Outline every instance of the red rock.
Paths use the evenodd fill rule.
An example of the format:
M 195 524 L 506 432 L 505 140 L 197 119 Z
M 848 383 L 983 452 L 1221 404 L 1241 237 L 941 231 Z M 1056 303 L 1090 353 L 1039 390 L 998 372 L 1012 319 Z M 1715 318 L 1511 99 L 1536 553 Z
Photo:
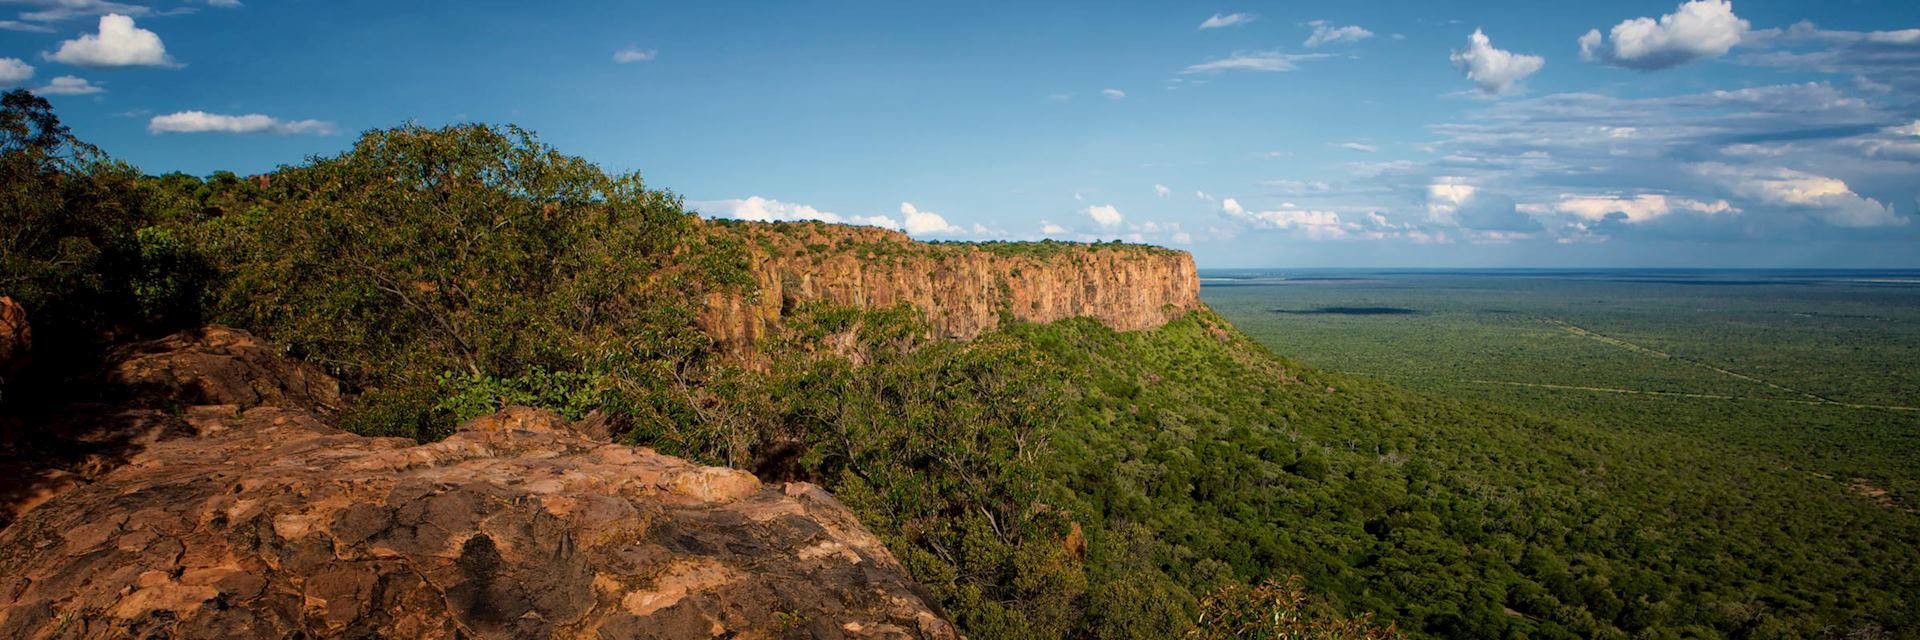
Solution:
M 935 338 L 970 339 L 998 326 L 1004 312 L 1019 320 L 1041 323 L 1088 316 L 1120 331 L 1154 328 L 1202 306 L 1197 275 L 1190 253 L 1156 248 L 1107 245 L 1066 245 L 1019 255 L 974 245 L 915 242 L 902 233 L 878 228 L 804 223 L 730 223 L 725 232 L 743 237 L 758 290 L 751 296 L 709 294 L 697 322 L 726 351 L 742 353 L 777 333 L 794 307 L 811 302 L 875 309 L 910 303 L 924 314 Z
M 285 359 L 246 333 L 213 327 L 122 350 L 114 376 L 149 391 L 208 403 L 177 412 L 104 407 L 74 411 L 64 434 L 104 452 L 81 471 L 0 469 L 9 475 L 44 474 L 4 499 L 17 518 L 0 530 L 0 637 L 557 637 L 650 638 L 798 635 L 826 638 L 957 638 L 956 632 L 883 545 L 825 491 L 802 482 L 771 486 L 742 471 L 709 467 L 590 436 L 608 429 L 593 420 L 571 423 L 550 412 L 517 406 L 470 421 L 445 441 L 422 445 L 406 439 L 364 437 L 340 431 L 325 421 L 334 383 L 318 371 Z
M 242 409 L 260 406 L 276 406 L 306 409 L 324 415 L 334 412 L 341 403 L 338 382 L 316 367 L 284 357 L 274 347 L 246 332 L 221 326 L 210 326 L 122 347 L 114 351 L 110 379 L 118 384 L 171 405 L 234 405 Z

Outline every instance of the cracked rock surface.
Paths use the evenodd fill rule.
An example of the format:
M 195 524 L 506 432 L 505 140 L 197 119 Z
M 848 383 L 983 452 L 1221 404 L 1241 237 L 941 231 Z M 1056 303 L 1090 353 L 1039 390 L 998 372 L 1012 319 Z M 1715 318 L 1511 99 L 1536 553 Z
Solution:
M 445 441 L 421 445 L 407 439 L 362 437 L 333 428 L 314 407 L 332 400 L 323 381 L 304 378 L 243 385 L 239 399 L 206 392 L 194 397 L 245 401 L 190 406 L 140 443 L 119 465 L 43 498 L 0 532 L 0 637 L 492 637 L 665 638 L 758 637 L 956 638 L 957 633 L 884 547 L 826 492 L 806 483 L 764 484 L 747 472 L 699 465 L 642 448 L 595 440 L 556 414 L 518 406 L 473 420 Z M 194 391 L 202 358 L 160 358 L 144 353 L 146 378 Z M 311 371 L 255 367 L 264 376 Z M 227 347 L 252 337 L 226 329 Z M 192 350 L 200 338 L 186 337 L 180 348 Z

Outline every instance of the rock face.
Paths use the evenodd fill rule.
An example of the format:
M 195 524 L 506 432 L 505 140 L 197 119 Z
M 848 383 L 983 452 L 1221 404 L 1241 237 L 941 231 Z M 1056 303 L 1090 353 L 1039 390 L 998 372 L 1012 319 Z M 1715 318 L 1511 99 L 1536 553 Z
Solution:
M 0 296 L 0 384 L 11 378 L 27 363 L 27 357 L 32 345 L 32 334 L 24 309 L 11 298 Z
M 171 350 L 134 350 L 116 371 L 137 381 L 165 381 L 197 400 L 247 400 L 190 407 L 146 432 L 122 465 L 51 496 L 0 532 L 0 637 L 579 637 L 594 638 L 807 637 L 955 638 L 956 633 L 882 545 L 828 494 L 809 484 L 765 485 L 746 472 L 701 466 L 640 448 L 591 439 L 556 414 L 519 407 L 471 421 L 445 441 L 423 445 L 405 439 L 364 437 L 337 430 L 301 404 L 318 382 L 296 364 L 249 360 L 258 343 L 242 332 L 216 330 L 174 338 Z M 245 386 L 254 396 L 209 381 L 227 380 L 238 356 L 252 374 L 283 377 Z
M 273 406 L 304 409 L 325 415 L 335 411 L 340 403 L 339 383 L 315 366 L 283 358 L 275 348 L 243 331 L 219 326 L 209 326 L 123 347 L 114 353 L 114 365 L 109 375 L 113 382 L 146 397 L 162 399 L 165 404 L 188 405 L 232 404 L 242 408 Z
M 702 329 L 729 351 L 744 351 L 778 331 L 783 319 L 799 305 L 815 302 L 872 309 L 908 303 L 923 312 L 936 338 L 970 339 L 999 325 L 1003 312 L 1023 321 L 1048 322 L 1075 317 L 1092 317 L 1117 330 L 1151 329 L 1200 306 L 1198 279 L 1190 253 L 1148 247 L 1057 243 L 944 244 L 915 242 L 902 233 L 877 228 L 813 223 L 730 223 L 726 229 L 744 238 L 758 288 L 757 297 L 710 294 L 698 319 Z

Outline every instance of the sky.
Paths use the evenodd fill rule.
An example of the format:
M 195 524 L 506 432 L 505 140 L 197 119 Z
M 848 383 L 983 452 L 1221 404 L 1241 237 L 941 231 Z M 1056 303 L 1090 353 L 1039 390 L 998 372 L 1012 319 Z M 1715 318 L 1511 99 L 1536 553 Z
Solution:
M 752 219 L 816 219 L 893 227 L 925 240 L 1128 240 L 1188 249 L 1206 267 L 1920 267 L 1920 2 L 1901 0 L 1484 1 L 1370 0 L 1335 2 L 371 2 L 359 0 L 0 0 L 0 85 L 40 91 L 79 136 L 150 173 L 261 172 L 346 150 L 361 131 L 404 124 L 513 123 L 538 132 L 545 143 L 682 195 L 701 214 Z

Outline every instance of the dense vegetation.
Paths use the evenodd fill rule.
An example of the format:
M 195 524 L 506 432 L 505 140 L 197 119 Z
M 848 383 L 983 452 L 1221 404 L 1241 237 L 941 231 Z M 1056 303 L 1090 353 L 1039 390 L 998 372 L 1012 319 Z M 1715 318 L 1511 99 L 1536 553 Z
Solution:
M 864 310 L 815 305 L 799 308 L 784 338 L 764 344 L 767 367 L 746 367 L 716 354 L 690 318 L 701 294 L 749 289 L 738 227 L 698 221 L 671 195 L 550 150 L 522 131 L 478 126 L 370 131 L 349 151 L 257 177 L 142 176 L 75 142 L 30 95 L 8 94 L 6 197 L 33 204 L 6 209 L 8 228 L 34 231 L 0 239 L 0 292 L 20 297 L 38 323 L 74 327 L 54 348 L 80 354 L 125 337 L 200 322 L 227 322 L 259 333 L 338 374 L 354 396 L 345 423 L 360 432 L 436 438 L 453 422 L 514 402 L 547 406 L 577 417 L 597 409 L 629 427 L 627 438 L 675 454 L 823 484 L 856 511 L 972 638 L 1387 637 L 1399 631 L 1439 637 L 1867 637 L 1920 630 L 1905 598 L 1920 591 L 1912 549 L 1920 537 L 1911 512 L 1837 500 L 1792 507 L 1811 481 L 1685 445 L 1685 432 L 1656 437 L 1415 393 L 1370 378 L 1325 372 L 1274 355 L 1207 310 L 1155 330 L 1119 334 L 1091 320 L 1009 325 L 967 343 L 932 340 L 912 307 Z M 854 336 L 861 365 L 810 345 L 830 333 Z M 1066 247 L 1004 245 L 993 250 L 1045 257 Z

